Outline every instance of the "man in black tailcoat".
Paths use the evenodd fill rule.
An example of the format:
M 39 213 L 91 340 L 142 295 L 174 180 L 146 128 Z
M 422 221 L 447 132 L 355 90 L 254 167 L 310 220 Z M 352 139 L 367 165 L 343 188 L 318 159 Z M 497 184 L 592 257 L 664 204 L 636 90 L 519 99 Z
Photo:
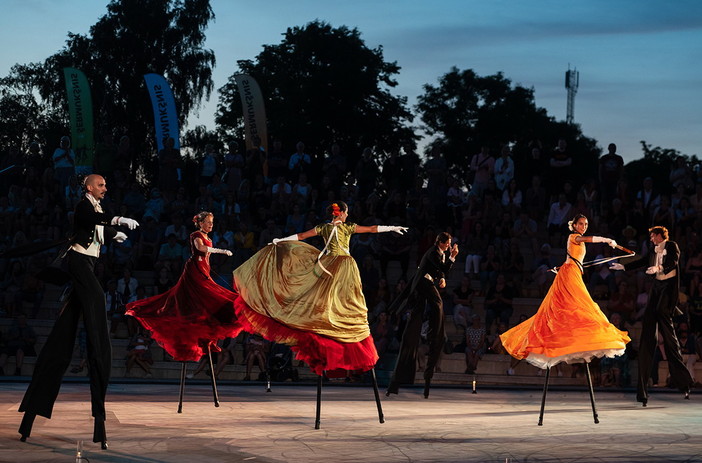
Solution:
M 446 287 L 446 277 L 459 251 L 457 243 L 451 246 L 451 235 L 443 231 L 437 237 L 434 244 L 423 256 L 411 282 L 389 307 L 391 313 L 401 313 L 407 304 L 412 310 L 403 334 L 398 359 L 386 395 L 398 393 L 400 384 L 413 384 L 417 362 L 417 352 L 420 340 L 421 330 L 426 307 L 429 328 L 426 336 L 430 347 L 424 375 L 425 383 L 424 396 L 428 399 L 430 383 L 445 341 L 443 303 L 438 289 Z
M 689 400 L 689 392 L 693 380 L 682 359 L 681 350 L 672 319 L 676 313 L 681 313 L 677 307 L 680 283 L 680 272 L 679 263 L 680 251 L 676 242 L 668 240 L 668 230 L 662 226 L 655 226 L 649 229 L 649 236 L 655 250 L 650 255 L 646 272 L 655 278 L 650 292 L 642 321 L 642 329 L 638 357 L 638 370 L 637 401 L 646 406 L 648 399 L 647 389 L 652 367 L 654 353 L 657 346 L 657 330 L 662 336 L 670 374 L 671 385 L 679 389 Z M 625 265 L 612 263 L 611 268 L 615 270 L 628 270 L 646 266 L 645 258 Z
M 79 320 L 82 315 L 87 338 L 87 351 L 94 430 L 93 441 L 100 442 L 103 449 L 107 448 L 105 429 L 105 399 L 111 368 L 111 347 L 107 324 L 104 291 L 93 271 L 102 245 L 112 240 L 123 242 L 127 236 L 111 227 L 119 225 L 125 226 L 132 230 L 139 225 L 135 220 L 124 217 L 116 217 L 103 211 L 100 202 L 107 190 L 105 180 L 101 175 L 91 174 L 86 177 L 83 183 L 85 195 L 76 206 L 74 217 L 74 234 L 66 255 L 67 265 L 73 285 L 72 291 L 38 357 L 32 378 L 19 409 L 24 415 L 19 430 L 23 442 L 29 437 L 34 419 L 38 415 L 50 418 L 60 387 L 63 375 L 70 364 Z

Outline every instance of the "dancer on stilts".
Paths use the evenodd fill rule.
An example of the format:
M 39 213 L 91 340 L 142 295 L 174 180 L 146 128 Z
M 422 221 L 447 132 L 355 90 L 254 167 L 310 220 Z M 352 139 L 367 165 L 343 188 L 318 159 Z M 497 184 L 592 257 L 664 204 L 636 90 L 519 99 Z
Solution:
M 214 217 L 212 213 L 203 211 L 193 217 L 193 222 L 199 229 L 190 235 L 191 254 L 177 283 L 167 291 L 161 294 L 127 304 L 126 314 L 137 318 L 143 327 L 151 331 L 153 339 L 159 343 L 169 355 L 179 362 L 196 361 L 206 354 L 210 356 L 212 352 L 218 352 L 217 341 L 221 339 L 234 338 L 241 332 L 242 328 L 237 322 L 234 313 L 234 302 L 236 294 L 214 282 L 210 276 L 210 254 L 217 253 L 232 256 L 231 251 L 212 247 L 212 242 L 207 236 L 213 229 Z M 216 407 L 218 402 L 214 389 Z M 214 370 L 212 376 L 214 382 Z
M 624 353 L 626 344 L 630 341 L 628 334 L 612 325 L 588 292 L 583 280 L 583 259 L 586 252 L 585 243 L 605 243 L 614 248 L 618 246 L 613 239 L 596 236 L 583 236 L 588 227 L 588 220 L 584 215 L 578 214 L 568 223 L 571 233 L 567 242 L 567 258 L 563 265 L 559 268 L 555 279 L 535 315 L 499 336 L 507 352 L 517 359 L 523 359 L 532 364 L 547 371 L 539 425 L 542 424 L 544 404 L 548 382 L 550 368 L 562 362 L 571 363 L 585 362 L 595 422 L 598 423 L 588 365 L 593 357 L 613 357 Z
M 114 226 L 124 226 L 132 230 L 138 226 L 137 222 L 130 218 L 115 216 L 103 211 L 101 203 L 107 190 L 105 179 L 96 173 L 85 177 L 83 184 L 85 195 L 75 207 L 73 234 L 65 257 L 72 282 L 72 290 L 55 323 L 37 359 L 31 382 L 18 409 L 24 413 L 19 430 L 23 442 L 30 436 L 36 415 L 51 418 L 55 401 L 58 395 L 63 375 L 69 366 L 75 342 L 78 323 L 82 315 L 87 341 L 87 354 L 91 396 L 91 407 L 94 420 L 93 442 L 100 442 L 102 449 L 107 449 L 108 445 L 105 428 L 105 400 L 111 369 L 112 352 L 107 325 L 104 291 L 94 273 L 94 267 L 99 257 L 102 245 L 114 240 L 121 243 L 127 238 L 126 234 L 117 231 Z
M 240 296 L 236 301 L 236 316 L 246 331 L 260 334 L 270 341 L 290 345 L 298 360 L 306 362 L 316 374 L 321 376 L 345 376 L 347 371 L 368 371 L 373 369 L 379 358 L 368 325 L 366 304 L 361 285 L 359 270 L 349 251 L 350 237 L 355 233 L 406 232 L 407 228 L 398 226 L 362 226 L 347 222 L 348 206 L 340 201 L 329 206 L 327 212 L 331 220 L 305 232 L 274 240 L 234 271 L 234 287 Z M 322 251 L 300 241 L 318 235 L 324 239 L 325 245 Z

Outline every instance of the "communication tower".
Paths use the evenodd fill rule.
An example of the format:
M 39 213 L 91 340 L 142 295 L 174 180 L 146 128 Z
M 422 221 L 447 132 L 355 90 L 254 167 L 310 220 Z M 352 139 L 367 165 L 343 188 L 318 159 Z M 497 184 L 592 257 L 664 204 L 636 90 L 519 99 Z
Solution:
M 569 68 L 565 76 L 565 86 L 567 90 L 567 111 L 566 122 L 571 125 L 574 121 L 574 103 L 578 88 L 579 84 L 579 75 L 578 71 L 574 67 L 571 71 L 569 64 Z

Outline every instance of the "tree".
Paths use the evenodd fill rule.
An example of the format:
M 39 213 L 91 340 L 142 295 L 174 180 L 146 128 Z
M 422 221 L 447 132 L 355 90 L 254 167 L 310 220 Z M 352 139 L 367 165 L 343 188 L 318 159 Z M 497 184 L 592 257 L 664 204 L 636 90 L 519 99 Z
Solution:
M 151 72 L 164 75 L 171 85 L 178 108 L 181 127 L 191 112 L 198 109 L 203 98 L 209 97 L 213 88 L 212 71 L 215 61 L 214 52 L 203 48 L 207 25 L 214 15 L 208 0 L 112 0 L 107 6 L 107 13 L 91 27 L 88 35 L 69 33 L 65 47 L 41 63 L 14 66 L 0 84 L 28 97 L 34 93 L 38 94 L 48 111 L 61 111 L 65 114 L 66 102 L 62 69 L 68 66 L 77 68 L 85 73 L 90 83 L 93 102 L 96 131 L 114 130 L 116 135 L 129 134 L 138 157 L 132 165 L 143 164 L 153 154 L 153 115 L 148 94 L 145 88 L 143 75 Z
M 454 67 L 439 79 L 438 85 L 424 84 L 424 94 L 418 97 L 417 109 L 424 125 L 423 129 L 436 139 L 428 146 L 440 145 L 452 172 L 461 178 L 465 178 L 472 155 L 478 152 L 482 145 L 488 144 L 494 153 L 499 153 L 500 145 L 510 144 L 517 164 L 521 157 L 526 157 L 528 143 L 537 140 L 549 145 L 543 147 L 546 155 L 560 137 L 566 139 L 568 145 L 577 155 L 575 159 L 578 182 L 596 174 L 597 158 L 600 152 L 595 141 L 583 136 L 578 126 L 555 121 L 545 109 L 535 106 L 534 91 L 518 85 L 514 85 L 500 73 L 483 78 L 470 69 L 462 71 Z
M 270 137 L 280 139 L 290 151 L 297 141 L 304 141 L 310 152 L 317 152 L 328 149 L 334 142 L 338 143 L 353 162 L 360 157 L 360 148 L 369 146 L 380 152 L 396 149 L 406 143 L 415 144 L 416 136 L 408 125 L 413 118 L 406 106 L 406 97 L 394 97 L 389 90 L 398 84 L 393 77 L 400 69 L 396 62 L 384 62 L 382 47 L 371 49 L 366 46 L 358 30 L 345 27 L 334 28 L 322 21 L 314 21 L 303 27 L 288 28 L 281 43 L 276 45 L 265 45 L 255 61 L 245 60 L 238 62 L 239 71 L 256 79 L 264 96 Z M 243 123 L 240 97 L 232 75 L 221 89 L 216 120 L 219 129 L 228 137 L 241 137 Z

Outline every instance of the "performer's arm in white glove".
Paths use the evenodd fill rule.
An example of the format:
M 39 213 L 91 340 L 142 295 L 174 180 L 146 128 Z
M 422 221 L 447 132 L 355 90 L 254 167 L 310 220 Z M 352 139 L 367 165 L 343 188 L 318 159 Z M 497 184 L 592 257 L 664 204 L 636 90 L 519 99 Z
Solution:
M 117 232 L 113 239 L 115 241 L 118 243 L 122 243 L 127 239 L 127 235 L 125 233 L 121 232 Z
M 393 226 L 377 225 L 377 233 L 391 232 L 395 232 L 402 235 L 402 234 L 406 233 L 408 229 L 407 227 L 397 226 Z
M 231 251 L 230 250 L 217 248 L 207 247 L 207 252 L 217 254 L 224 254 L 228 256 L 232 256 L 233 255 Z
M 592 242 L 595 243 L 605 243 L 609 245 L 610 247 L 615 248 L 617 245 L 616 241 L 610 238 L 603 237 L 599 236 L 592 236 Z
M 625 267 L 620 263 L 613 263 L 609 265 L 610 270 L 625 270 Z
M 275 245 L 282 241 L 299 241 L 298 234 L 294 234 L 289 236 L 281 238 L 275 238 L 272 240 L 272 244 Z
M 125 217 L 118 216 L 114 216 L 111 222 L 111 225 L 121 225 L 126 226 L 131 230 L 133 230 L 139 226 L 139 224 L 136 220 Z

